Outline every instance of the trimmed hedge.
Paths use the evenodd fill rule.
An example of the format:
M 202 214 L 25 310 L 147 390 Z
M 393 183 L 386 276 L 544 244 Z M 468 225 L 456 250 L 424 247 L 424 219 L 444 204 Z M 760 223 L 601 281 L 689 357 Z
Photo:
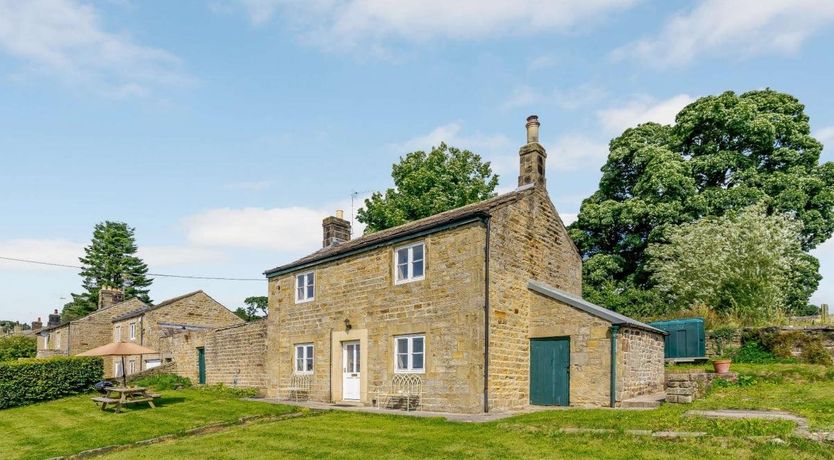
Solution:
M 0 362 L 20 359 L 21 358 L 35 358 L 37 350 L 35 337 L 25 336 L 12 336 L 10 337 L 0 337 Z
M 93 385 L 103 378 L 103 360 L 98 357 L 54 357 L 47 359 L 27 359 L 0 363 L 0 409 L 24 405 L 36 402 L 56 399 L 90 390 Z

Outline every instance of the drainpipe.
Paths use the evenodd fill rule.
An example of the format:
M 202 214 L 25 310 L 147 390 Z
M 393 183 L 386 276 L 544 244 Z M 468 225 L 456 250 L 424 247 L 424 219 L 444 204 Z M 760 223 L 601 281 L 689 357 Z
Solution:
M 616 407 L 616 392 L 617 386 L 616 382 L 617 374 L 617 333 L 620 326 L 616 324 L 612 324 L 611 329 L 611 342 L 610 387 L 610 407 Z
M 490 285 L 490 242 L 491 224 L 490 215 L 485 218 L 486 231 L 485 244 L 485 263 L 484 319 L 484 382 L 483 409 L 484 413 L 489 413 L 489 396 L 488 389 L 489 367 L 489 335 Z

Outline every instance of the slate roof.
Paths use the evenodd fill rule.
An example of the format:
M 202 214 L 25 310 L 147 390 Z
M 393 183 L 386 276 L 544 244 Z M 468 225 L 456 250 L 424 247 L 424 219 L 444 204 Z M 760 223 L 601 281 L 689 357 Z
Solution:
M 201 290 L 192 292 L 176 297 L 172 298 L 152 306 L 145 305 L 139 308 L 135 309 L 113 318 L 111 322 L 118 322 L 127 319 L 139 316 L 147 312 L 155 310 L 186 298 L 204 292 Z
M 533 183 L 518 188 L 514 191 L 485 200 L 411 222 L 392 228 L 376 232 L 336 245 L 323 248 L 309 255 L 287 264 L 265 271 L 264 274 L 269 278 L 302 268 L 306 268 L 317 264 L 342 258 L 356 253 L 363 252 L 387 245 L 400 240 L 431 233 L 435 230 L 469 222 L 475 219 L 487 217 L 496 209 L 517 201 L 522 193 L 533 188 Z
M 528 283 L 528 288 L 538 293 L 564 303 L 607 321 L 614 325 L 620 325 L 633 327 L 665 335 L 669 333 L 605 308 L 591 303 L 579 297 L 577 297 L 538 281 L 530 280 Z

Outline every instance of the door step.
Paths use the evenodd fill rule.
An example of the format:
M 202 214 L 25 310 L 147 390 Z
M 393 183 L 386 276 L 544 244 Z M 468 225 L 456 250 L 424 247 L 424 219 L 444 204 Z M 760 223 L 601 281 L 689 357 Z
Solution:
M 666 392 L 644 395 L 622 401 L 620 407 L 625 408 L 640 408 L 647 409 L 659 407 L 665 402 Z

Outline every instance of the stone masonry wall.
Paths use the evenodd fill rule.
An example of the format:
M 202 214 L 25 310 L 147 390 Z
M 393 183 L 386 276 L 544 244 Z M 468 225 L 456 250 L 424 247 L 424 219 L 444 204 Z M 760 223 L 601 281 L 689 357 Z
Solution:
M 262 389 L 266 388 L 266 372 L 265 368 L 266 350 L 266 324 L 265 319 L 238 325 L 202 332 L 182 332 L 160 339 L 160 350 L 170 354 L 175 365 L 177 374 L 190 379 L 196 384 L 198 380 L 197 347 L 203 347 L 205 351 L 206 384 L 222 384 L 234 387 L 250 387 Z
M 618 331 L 617 378 L 618 401 L 645 394 L 661 393 L 664 389 L 665 379 L 664 340 L 663 335 L 625 326 Z
M 359 340 L 361 353 L 361 403 L 372 404 L 378 390 L 389 386 L 394 373 L 394 337 L 407 334 L 425 334 L 425 367 L 423 393 L 423 409 L 472 413 L 482 411 L 484 338 L 483 329 L 485 232 L 482 223 L 474 223 L 408 241 L 383 247 L 315 267 L 316 291 L 314 301 L 296 304 L 294 298 L 295 273 L 269 279 L 269 303 L 267 360 L 268 394 L 273 397 L 288 395 L 280 390 L 289 384 L 293 371 L 294 344 L 309 343 L 314 344 L 314 369 L 310 398 L 317 401 L 342 401 L 342 341 Z M 425 243 L 425 279 L 403 284 L 394 284 L 393 256 L 395 248 L 421 241 Z M 346 319 L 352 327 L 346 328 Z
M 243 320 L 201 290 L 194 294 L 165 305 L 159 308 L 150 310 L 140 316 L 130 318 L 111 324 L 111 335 L 117 326 L 121 326 L 122 340 L 127 341 L 129 337 L 129 325 L 133 322 L 137 323 L 136 343 L 160 352 L 160 339 L 164 333 L 160 327 L 160 323 L 172 323 L 215 328 L 243 324 Z M 162 353 L 125 357 L 126 362 L 135 359 L 137 372 L 145 370 L 145 361 L 159 359 L 164 363 L 166 356 Z
M 582 265 L 580 257 L 543 186 L 536 186 L 522 193 L 519 201 L 494 212 L 491 222 L 490 273 L 490 347 L 489 382 L 490 407 L 495 410 L 519 409 L 529 404 L 529 369 L 530 337 L 545 337 L 550 334 L 574 336 L 581 331 L 588 333 L 592 320 L 584 314 L 572 324 L 561 327 L 557 334 L 555 329 L 537 329 L 532 326 L 534 320 L 542 327 L 543 315 L 553 315 L 548 324 L 555 327 L 561 319 L 558 306 L 541 308 L 538 313 L 531 313 L 531 304 L 540 301 L 527 287 L 528 281 L 537 280 L 576 295 L 581 295 L 581 279 Z M 600 398 L 590 396 L 596 390 L 582 388 L 582 372 L 572 374 L 571 401 L 580 404 L 588 404 Z M 585 339 L 575 338 L 571 344 L 572 352 L 584 353 L 583 346 Z M 575 361 L 581 363 L 586 355 L 577 355 Z M 586 370 L 591 367 L 581 364 L 576 364 Z

